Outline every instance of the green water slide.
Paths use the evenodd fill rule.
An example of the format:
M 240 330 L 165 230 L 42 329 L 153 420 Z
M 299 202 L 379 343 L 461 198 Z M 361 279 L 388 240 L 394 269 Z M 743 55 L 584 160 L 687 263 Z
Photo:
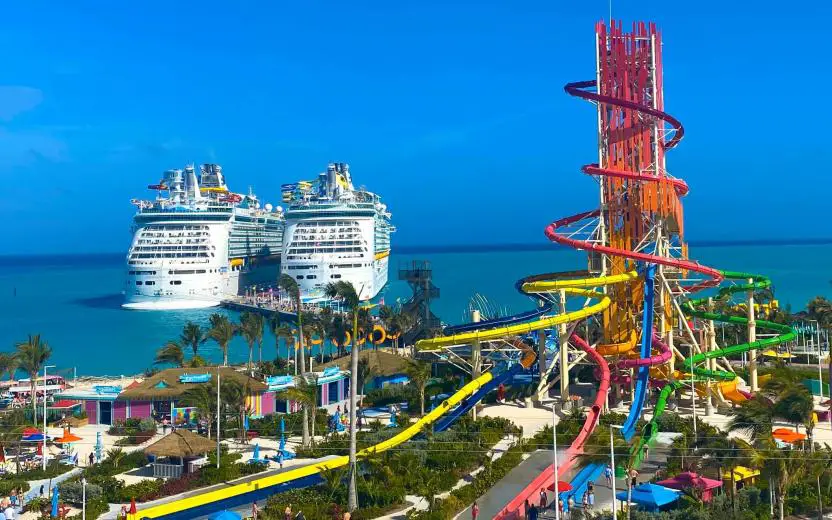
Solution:
M 775 346 L 796 339 L 796 332 L 789 326 L 765 320 L 756 320 L 756 327 L 776 332 L 776 336 L 730 346 L 724 348 L 697 354 L 684 360 L 682 372 L 694 375 L 694 382 L 707 382 L 713 380 L 730 381 L 736 378 L 735 374 L 727 371 L 698 368 L 695 365 L 706 360 Z M 634 448 L 635 464 L 637 468 L 644 458 L 644 447 L 653 441 L 658 433 L 658 420 L 664 412 L 670 395 L 691 381 L 687 380 L 675 380 L 667 383 L 660 393 L 651 422 L 646 425 L 639 441 Z M 747 291 L 764 289 L 771 286 L 771 280 L 763 276 L 744 272 L 722 271 L 724 278 L 732 280 L 742 280 L 746 282 L 719 289 L 718 298 Z M 725 315 L 701 309 L 701 307 L 708 304 L 708 297 L 687 301 L 682 307 L 683 312 L 689 316 L 722 323 L 748 325 L 749 319 L 742 317 Z

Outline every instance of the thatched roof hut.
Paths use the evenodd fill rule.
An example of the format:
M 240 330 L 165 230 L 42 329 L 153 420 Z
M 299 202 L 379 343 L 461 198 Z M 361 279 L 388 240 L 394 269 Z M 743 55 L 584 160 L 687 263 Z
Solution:
M 366 359 L 370 367 L 374 370 L 375 374 L 382 376 L 388 376 L 404 373 L 408 367 L 408 363 L 411 358 L 398 355 L 383 351 L 376 351 L 368 349 L 359 352 L 359 360 Z M 320 365 L 316 365 L 316 370 L 322 370 L 332 366 L 336 366 L 344 371 L 350 371 L 350 356 L 346 356 L 339 359 Z
M 119 394 L 118 399 L 138 401 L 175 399 L 182 396 L 186 391 L 199 385 L 212 385 L 216 388 L 217 367 L 202 367 L 200 368 L 176 368 L 163 370 L 135 385 L 131 385 Z M 244 373 L 239 372 L 231 367 L 219 367 L 221 382 L 230 381 L 235 381 L 247 389 L 249 396 L 265 392 L 268 387 L 265 383 Z
M 211 451 L 216 448 L 216 444 L 209 439 L 196 434 L 184 429 L 179 429 L 172 432 L 153 444 L 144 449 L 145 454 L 157 457 L 169 457 L 188 458 L 201 456 Z

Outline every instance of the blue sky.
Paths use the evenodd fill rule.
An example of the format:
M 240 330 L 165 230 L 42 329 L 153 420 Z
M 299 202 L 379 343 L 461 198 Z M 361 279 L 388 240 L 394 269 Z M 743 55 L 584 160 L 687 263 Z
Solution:
M 4 54 L 0 75 L 0 174 L 6 187 L 0 217 L 5 224 L 0 254 L 54 252 L 123 251 L 130 241 L 131 198 L 151 195 L 145 188 L 167 168 L 209 161 L 222 163 L 232 187 L 244 192 L 250 184 L 265 201 L 278 201 L 280 184 L 314 176 L 331 160 L 350 162 L 356 180 L 384 196 L 399 228 L 398 244 L 457 244 L 544 241 L 543 228 L 549 221 L 596 206 L 597 189 L 578 169 L 596 156 L 593 107 L 562 93 L 564 82 L 593 78 L 593 22 L 609 15 L 607 1 L 563 2 L 558 1 L 280 2 L 56 2 L 12 2 L 5 8 L 0 39 Z M 828 215 L 826 109 L 810 99 L 829 84 L 828 48 L 822 23 L 832 12 L 823 1 L 763 2 L 657 2 L 613 1 L 614 18 L 656 20 L 664 33 L 666 108 L 687 126 L 685 141 L 667 157 L 669 169 L 692 185 L 686 204 L 687 233 L 690 239 L 830 236 Z

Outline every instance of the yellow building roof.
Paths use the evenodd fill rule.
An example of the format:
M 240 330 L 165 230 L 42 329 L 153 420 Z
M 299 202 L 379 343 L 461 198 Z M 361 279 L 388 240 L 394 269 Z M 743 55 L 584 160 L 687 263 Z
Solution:
M 760 471 L 758 470 L 740 466 L 735 467 L 733 472 L 735 481 L 740 481 L 749 479 L 760 475 Z M 730 480 L 731 478 L 731 472 L 727 470 L 724 474 L 723 478 Z

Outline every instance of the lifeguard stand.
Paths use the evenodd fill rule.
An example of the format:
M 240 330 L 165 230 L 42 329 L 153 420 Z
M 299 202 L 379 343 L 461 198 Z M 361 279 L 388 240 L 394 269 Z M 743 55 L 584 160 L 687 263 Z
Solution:
M 403 337 L 405 344 L 411 344 L 420 339 L 432 337 L 441 330 L 441 323 L 439 319 L 430 309 L 430 301 L 440 297 L 439 288 L 432 283 L 432 269 L 428 261 L 419 260 L 414 261 L 400 265 L 398 279 L 407 281 L 413 293 L 411 297 L 403 306 L 402 311 L 414 317 L 415 321 L 414 325 Z

